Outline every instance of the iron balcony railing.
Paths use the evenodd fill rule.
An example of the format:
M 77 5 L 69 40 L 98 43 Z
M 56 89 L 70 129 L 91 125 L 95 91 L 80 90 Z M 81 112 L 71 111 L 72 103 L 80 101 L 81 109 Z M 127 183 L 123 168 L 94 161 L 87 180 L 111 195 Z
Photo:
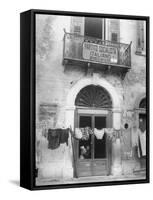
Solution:
M 103 40 L 96 38 L 67 33 L 65 31 L 64 38 L 63 59 L 66 60 L 77 61 L 82 62 L 95 63 L 105 65 L 113 66 L 117 66 L 127 68 L 131 68 L 131 43 L 129 44 L 119 43 L 106 40 Z

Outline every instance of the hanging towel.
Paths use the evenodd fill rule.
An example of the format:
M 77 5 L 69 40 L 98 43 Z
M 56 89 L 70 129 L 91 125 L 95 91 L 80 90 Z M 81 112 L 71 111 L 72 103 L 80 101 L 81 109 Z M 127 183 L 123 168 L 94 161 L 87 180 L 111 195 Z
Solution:
M 69 131 L 69 129 L 61 129 L 60 138 L 60 144 L 66 143 L 68 147 L 68 145 Z
M 55 149 L 59 147 L 60 145 L 60 130 L 59 129 L 55 130 L 57 129 L 48 129 L 48 139 L 47 137 L 48 141 L 48 148 L 51 149 Z
M 82 132 L 80 128 L 75 128 L 75 136 L 77 139 L 81 139 L 82 137 Z
M 142 132 L 141 132 L 139 136 L 141 149 L 142 156 L 146 156 L 146 131 Z
M 103 139 L 104 133 L 105 133 L 105 129 L 104 128 L 100 130 L 99 130 L 96 128 L 94 128 L 94 134 L 98 140 Z

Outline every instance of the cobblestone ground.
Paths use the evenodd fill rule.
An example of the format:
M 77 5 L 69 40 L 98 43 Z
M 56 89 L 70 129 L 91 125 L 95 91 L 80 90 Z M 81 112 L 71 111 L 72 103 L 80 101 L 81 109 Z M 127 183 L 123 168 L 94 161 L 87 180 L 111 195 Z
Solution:
M 36 184 L 37 186 L 42 185 L 51 185 L 68 184 L 85 183 L 98 182 L 102 182 L 119 181 L 123 181 L 127 180 L 125 181 L 132 180 L 145 180 L 146 178 L 147 177 L 143 174 L 139 174 L 137 175 L 130 175 L 114 176 L 116 177 L 112 176 L 103 176 L 99 177 L 101 176 L 88 177 L 74 178 L 70 180 L 71 179 L 67 180 L 55 180 L 45 179 L 41 179 L 37 178 L 36 180 Z

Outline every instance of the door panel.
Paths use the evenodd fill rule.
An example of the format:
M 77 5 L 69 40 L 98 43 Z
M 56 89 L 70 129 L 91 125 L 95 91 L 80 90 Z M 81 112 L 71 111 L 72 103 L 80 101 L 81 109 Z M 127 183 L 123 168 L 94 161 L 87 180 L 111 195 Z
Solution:
M 95 139 L 97 138 L 93 135 L 90 135 L 89 139 L 87 140 L 81 140 L 77 141 L 78 151 L 78 155 L 76 165 L 77 175 L 78 177 L 89 176 L 100 176 L 107 175 L 108 173 L 108 160 L 106 148 L 106 137 L 105 133 L 102 140 Z M 100 129 L 104 128 L 106 127 L 107 117 L 105 116 L 89 115 L 85 114 L 85 115 L 82 114 L 78 116 L 78 122 L 79 122 L 78 126 L 81 128 L 89 127 L 93 129 L 95 128 Z
M 107 175 L 107 158 L 106 160 L 104 159 L 102 160 L 94 160 L 92 167 L 92 175 L 95 176 L 100 176 Z
M 79 140 L 78 143 L 78 157 L 76 165 L 77 165 L 77 176 L 80 177 L 88 176 L 92 176 L 92 169 L 91 154 L 91 150 L 92 146 L 91 141 L 92 139 L 91 134 L 88 140 Z M 82 128 L 88 127 L 92 128 L 92 116 L 79 116 L 79 127 Z

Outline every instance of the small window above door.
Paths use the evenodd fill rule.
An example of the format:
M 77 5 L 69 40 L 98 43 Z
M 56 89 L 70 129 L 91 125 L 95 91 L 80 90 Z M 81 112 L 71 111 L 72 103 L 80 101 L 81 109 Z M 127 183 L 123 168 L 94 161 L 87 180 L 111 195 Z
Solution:
M 97 108 L 112 108 L 112 101 L 110 96 L 108 92 L 103 88 L 99 86 L 91 85 L 89 85 L 82 89 L 78 94 L 75 101 L 75 105 L 78 106 L 86 107 Z

